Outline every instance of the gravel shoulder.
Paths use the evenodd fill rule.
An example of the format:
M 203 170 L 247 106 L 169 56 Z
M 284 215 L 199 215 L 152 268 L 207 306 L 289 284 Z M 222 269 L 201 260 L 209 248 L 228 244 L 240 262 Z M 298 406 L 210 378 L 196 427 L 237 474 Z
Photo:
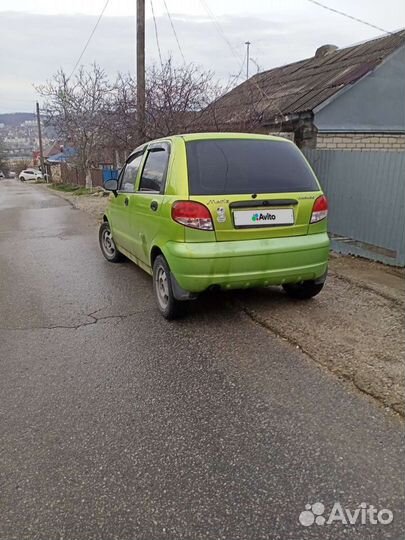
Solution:
M 54 194 L 68 201 L 76 208 L 86 212 L 95 218 L 96 220 L 101 221 L 104 212 L 109 200 L 113 195 L 104 191 L 100 190 L 95 191 L 92 195 L 76 195 L 56 190 L 49 188 L 42 184 L 38 187 L 49 190 Z
M 405 326 L 404 322 L 405 294 L 405 271 L 349 256 L 340 256 L 332 254 L 330 261 L 330 269 L 326 286 L 319 296 L 308 302 L 292 301 L 278 288 L 234 292 L 233 297 L 237 305 L 255 321 L 300 348 L 314 360 L 338 376 L 350 381 L 360 390 L 401 414 L 405 416 Z M 100 192 L 88 196 L 79 196 L 51 191 L 69 201 L 72 205 L 100 220 L 109 199 Z

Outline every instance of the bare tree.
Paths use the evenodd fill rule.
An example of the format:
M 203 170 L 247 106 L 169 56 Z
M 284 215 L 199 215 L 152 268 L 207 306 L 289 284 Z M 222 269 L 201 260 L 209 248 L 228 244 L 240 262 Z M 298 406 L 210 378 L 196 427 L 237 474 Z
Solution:
M 212 129 L 212 121 L 208 122 L 207 106 L 220 95 L 221 89 L 214 79 L 214 73 L 203 71 L 193 64 L 175 67 L 170 57 L 162 66 L 153 66 L 147 71 L 146 82 L 146 121 L 145 132 L 141 140 L 137 140 L 136 119 L 136 82 L 130 74 L 118 74 L 114 84 L 110 83 L 104 71 L 94 63 L 88 72 L 82 67 L 73 79 L 69 79 L 61 69 L 52 79 L 37 89 L 46 102 L 44 108 L 47 116 L 61 137 L 77 149 L 77 166 L 86 173 L 86 187 L 91 187 L 90 165 L 103 153 L 111 156 L 118 155 L 117 163 L 126 157 L 127 153 L 145 141 L 177 133 Z
M 9 163 L 8 163 L 5 149 L 3 140 L 0 137 L 0 171 L 7 176 L 9 171 Z
M 118 74 L 114 84 L 110 82 L 105 73 L 96 63 L 88 70 L 81 68 L 72 80 L 61 70 L 49 81 L 37 89 L 45 100 L 46 114 L 64 141 L 73 145 L 77 150 L 77 164 L 86 176 L 86 186 L 91 187 L 90 165 L 94 162 L 99 162 L 100 155 L 106 155 L 118 165 L 132 149 L 145 141 L 178 133 L 197 131 L 263 131 L 263 118 L 271 111 L 277 110 L 277 80 L 273 81 L 274 90 L 269 95 L 262 87 L 262 74 L 255 75 L 250 80 L 231 90 L 234 80 L 223 90 L 216 81 L 212 72 L 202 70 L 193 64 L 176 67 L 170 57 L 164 64 L 151 66 L 146 74 L 146 118 L 145 131 L 140 141 L 137 137 L 136 114 L 136 82 L 130 74 Z M 283 126 L 279 123 L 278 130 Z
M 174 66 L 171 57 L 161 67 L 153 66 L 147 71 L 146 86 L 146 129 L 145 138 L 150 139 L 183 132 L 197 131 L 205 128 L 203 124 L 204 112 L 208 105 L 219 96 L 221 89 L 219 85 L 214 79 L 214 74 L 209 71 L 203 71 L 193 64 L 178 67 Z
M 145 132 L 141 140 L 136 139 L 136 82 L 132 76 L 119 74 L 114 86 L 113 95 L 108 104 L 108 109 L 103 116 L 104 145 L 125 154 L 145 141 L 178 133 L 203 130 L 203 120 L 206 116 L 204 111 L 209 103 L 219 95 L 220 89 L 212 73 L 203 71 L 193 64 L 176 68 L 170 58 L 161 66 L 152 66 L 146 73 L 146 119 Z
M 138 143 L 136 136 L 136 84 L 134 78 L 129 74 L 121 74 L 119 73 L 113 86 L 110 98 L 106 104 L 102 115 L 100 119 L 102 127 L 102 143 L 105 149 L 109 149 L 110 153 L 118 156 L 115 161 L 121 161 L 120 156 L 125 159 L 128 152 L 135 148 Z
M 86 187 L 92 187 L 90 167 L 100 149 L 103 139 L 103 123 L 102 119 L 108 109 L 112 93 L 112 87 L 105 73 L 97 64 L 93 64 L 91 69 L 87 71 L 82 67 L 74 78 L 69 79 L 63 71 L 59 70 L 53 78 L 45 84 L 38 87 L 38 91 L 45 100 L 44 107 L 49 120 L 55 127 L 59 135 L 75 147 L 78 153 L 76 159 L 78 166 L 86 174 Z
M 23 159 L 15 161 L 12 164 L 13 171 L 16 173 L 16 177 L 18 178 L 20 174 L 23 170 L 28 168 L 30 167 L 30 163 L 29 160 L 26 160 Z

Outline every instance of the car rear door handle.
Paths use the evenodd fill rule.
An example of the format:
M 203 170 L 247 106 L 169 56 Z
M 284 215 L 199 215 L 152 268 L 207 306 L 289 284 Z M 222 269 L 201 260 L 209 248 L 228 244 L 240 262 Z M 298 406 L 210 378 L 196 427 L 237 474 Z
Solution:
M 124 205 L 127 206 L 128 206 L 129 202 L 129 198 L 127 196 L 124 201 Z
M 157 201 L 152 201 L 150 205 L 151 210 L 156 211 L 158 209 L 158 205 Z

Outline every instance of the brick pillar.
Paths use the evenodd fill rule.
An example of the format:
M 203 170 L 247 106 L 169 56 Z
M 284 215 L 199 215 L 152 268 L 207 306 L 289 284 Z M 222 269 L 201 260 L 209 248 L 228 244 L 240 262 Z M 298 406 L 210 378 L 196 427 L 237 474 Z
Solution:
M 313 123 L 305 122 L 300 125 L 294 130 L 294 141 L 299 148 L 316 148 L 317 131 Z

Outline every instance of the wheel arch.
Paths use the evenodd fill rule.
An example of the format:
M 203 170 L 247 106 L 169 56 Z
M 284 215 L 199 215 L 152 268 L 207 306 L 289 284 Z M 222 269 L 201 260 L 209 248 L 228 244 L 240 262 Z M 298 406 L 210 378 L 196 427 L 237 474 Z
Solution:
M 156 260 L 157 256 L 162 255 L 164 256 L 164 254 L 160 247 L 156 245 L 154 245 L 151 250 L 150 255 L 150 265 L 152 269 L 153 267 L 154 261 Z

